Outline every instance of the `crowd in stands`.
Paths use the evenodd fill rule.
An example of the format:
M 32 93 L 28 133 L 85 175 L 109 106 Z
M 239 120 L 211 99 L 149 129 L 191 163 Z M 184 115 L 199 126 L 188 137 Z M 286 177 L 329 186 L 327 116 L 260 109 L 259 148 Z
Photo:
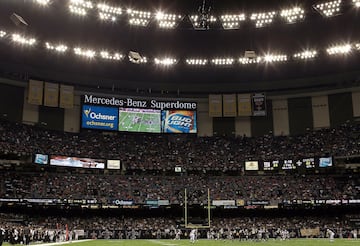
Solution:
M 187 238 L 190 229 L 184 228 L 184 224 L 181 218 L 155 218 L 99 217 L 84 218 L 76 217 L 69 218 L 52 216 L 50 217 L 42 217 L 26 216 L 22 222 L 18 217 L 15 222 L 9 218 L 9 214 L 3 215 L 0 214 L 0 226 L 7 231 L 8 241 L 10 241 L 10 235 L 16 231 L 17 238 L 21 241 L 24 237 L 23 234 L 29 234 L 30 241 L 56 241 L 73 240 L 81 238 L 106 238 L 127 239 L 150 238 L 174 238 L 177 230 L 182 230 L 182 238 Z M 213 235 L 212 239 L 228 239 L 230 231 L 234 239 L 257 239 L 258 232 L 267 233 L 266 237 L 262 235 L 265 238 L 276 238 L 281 236 L 277 234 L 282 230 L 288 231 L 291 238 L 300 237 L 326 237 L 325 233 L 326 229 L 330 229 L 336 233 L 337 237 L 344 238 L 356 238 L 359 229 L 356 225 L 349 223 L 349 217 L 346 216 L 342 217 L 279 217 L 249 217 L 227 218 L 214 218 L 211 222 L 211 228 L 201 229 L 200 238 L 209 238 L 209 232 Z M 303 229 L 311 230 L 310 232 Z
M 303 157 L 328 155 L 335 156 L 351 156 L 360 154 L 360 125 L 347 123 L 333 129 L 309 130 L 306 134 L 295 136 L 274 136 L 270 134 L 260 137 L 198 137 L 191 135 L 142 134 L 106 133 L 95 131 L 86 131 L 76 134 L 47 130 L 41 128 L 10 122 L 0 121 L 0 154 L 7 154 L 30 155 L 34 153 L 41 153 L 71 156 L 110 159 L 120 159 L 127 169 L 154 170 L 173 170 L 178 164 L 187 170 L 242 170 L 244 160 L 295 159 Z
M 189 204 L 207 204 L 207 189 L 210 189 L 211 200 L 233 200 L 242 199 L 246 201 L 269 201 L 274 204 L 286 200 L 347 199 L 360 199 L 360 186 L 358 177 L 316 176 L 297 176 L 293 175 L 279 176 L 201 176 L 197 175 L 171 176 L 137 175 L 81 174 L 46 172 L 34 173 L 7 171 L 0 173 L 0 198 L 44 198 L 67 199 L 96 199 L 100 201 L 107 201 L 111 199 L 131 200 L 138 204 L 145 204 L 147 200 L 169 200 L 170 204 L 181 204 L 184 200 L 184 190 L 187 189 L 187 196 Z

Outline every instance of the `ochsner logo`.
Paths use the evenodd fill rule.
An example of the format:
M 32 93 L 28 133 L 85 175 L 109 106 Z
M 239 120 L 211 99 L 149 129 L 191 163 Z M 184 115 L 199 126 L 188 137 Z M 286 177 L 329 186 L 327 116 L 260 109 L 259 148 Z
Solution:
M 92 111 L 91 112 L 91 108 L 87 109 L 84 109 L 84 113 L 87 118 L 99 120 L 110 120 L 112 121 L 116 119 L 116 116 L 112 115 L 108 115 L 100 113 L 96 113 Z

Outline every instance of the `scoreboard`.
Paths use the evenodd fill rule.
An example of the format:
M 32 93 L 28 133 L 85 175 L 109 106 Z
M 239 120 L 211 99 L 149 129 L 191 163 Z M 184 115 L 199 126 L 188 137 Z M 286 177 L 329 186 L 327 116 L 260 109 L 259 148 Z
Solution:
M 306 158 L 294 159 L 288 159 L 266 160 L 257 160 L 245 161 L 245 171 L 258 171 L 271 172 L 290 171 L 311 170 L 328 169 L 333 167 L 333 157 L 304 157 Z

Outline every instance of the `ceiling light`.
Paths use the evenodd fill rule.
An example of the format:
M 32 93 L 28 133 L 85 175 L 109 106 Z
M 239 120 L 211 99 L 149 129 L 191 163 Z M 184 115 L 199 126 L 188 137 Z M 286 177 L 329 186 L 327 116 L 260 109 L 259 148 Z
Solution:
M 36 43 L 36 39 L 32 38 L 28 38 L 20 35 L 18 34 L 13 34 L 12 36 L 12 40 L 15 42 L 20 44 L 32 46 L 33 45 Z
M 115 52 L 116 53 L 111 54 L 107 51 L 101 51 L 100 53 L 100 57 L 107 60 L 116 60 L 118 61 L 123 59 L 123 55 L 119 53 Z
M 314 58 L 317 56 L 317 51 L 315 50 L 308 50 L 298 53 L 294 54 L 293 58 L 294 57 L 296 59 L 300 59 L 304 60 Z
M 360 43 L 356 43 L 358 44 L 355 44 L 355 48 L 358 50 L 360 50 Z
M 67 51 L 68 47 L 67 46 L 63 44 L 53 45 L 51 43 L 47 42 L 45 43 L 45 47 L 49 50 L 55 51 L 59 53 L 63 53 Z
M 215 16 L 199 15 L 193 15 L 189 16 L 191 22 L 195 30 L 205 30 L 209 29 L 211 23 L 213 23 L 217 21 L 216 17 Z
M 96 52 L 90 49 L 85 49 L 87 50 L 77 47 L 75 48 L 74 49 L 74 53 L 79 56 L 83 56 L 87 58 L 94 58 L 96 56 Z
M 7 33 L 5 31 L 1 30 L 0 31 L 0 38 L 1 38 L 5 37 Z
M 44 6 L 49 4 L 50 2 L 50 0 L 34 0 L 37 4 L 42 5 Z
M 275 62 L 280 62 L 287 61 L 287 56 L 285 55 L 278 55 L 272 54 L 268 54 L 263 57 L 264 62 L 270 63 Z
M 234 59 L 232 58 L 214 58 L 216 59 L 212 59 L 211 62 L 215 65 L 232 65 L 234 63 Z
M 344 44 L 346 45 L 341 45 L 333 46 L 331 47 L 326 50 L 329 55 L 342 54 L 346 54 L 350 52 L 351 50 L 351 45 L 349 44 Z
M 242 57 L 240 58 L 239 59 L 239 63 L 244 65 L 249 64 L 254 64 L 259 63 L 261 62 L 261 58 L 260 57 L 252 58 Z
M 230 15 L 226 14 L 220 16 L 220 20 L 224 29 L 239 29 L 240 27 L 240 22 L 242 22 L 246 20 L 245 14 L 238 14 L 236 15 L 232 14 Z
M 122 9 L 119 7 L 114 7 L 104 4 L 98 4 L 97 7 L 99 12 L 99 16 L 101 20 L 105 20 L 116 21 L 118 16 L 122 14 Z
M 177 60 L 172 58 L 155 58 L 154 60 L 155 64 L 160 65 L 168 66 L 173 65 L 177 62 Z
M 355 7 L 359 8 L 360 6 L 360 0 L 354 0 L 352 1 L 355 6 Z
M 155 18 L 158 23 L 158 26 L 161 28 L 166 28 L 168 29 L 175 28 L 179 21 L 183 18 L 181 15 L 171 14 L 166 14 L 160 11 L 156 13 Z
M 198 65 L 200 66 L 205 65 L 209 62 L 208 61 L 207 59 L 186 59 L 186 63 L 189 65 Z
M 250 19 L 255 22 L 255 24 L 257 28 L 262 27 L 268 25 L 272 23 L 275 16 L 276 16 L 276 12 L 274 11 L 270 12 L 256 13 L 253 13 L 250 18 Z
M 132 25 L 142 26 L 146 26 L 149 24 L 152 15 L 151 12 L 141 11 L 128 9 L 127 12 L 127 13 L 129 17 L 129 24 Z
M 325 2 L 324 3 L 313 5 L 313 8 L 319 12 L 322 15 L 326 17 L 329 17 L 340 14 L 341 7 L 340 9 L 340 7 L 342 0 L 337 0 L 333 1 Z
M 92 2 L 83 0 L 70 0 L 69 3 L 69 8 L 70 12 L 75 14 L 83 16 L 87 15 L 87 10 L 94 8 Z
M 299 7 L 295 7 L 290 9 L 285 9 L 280 12 L 280 16 L 285 19 L 288 23 L 294 23 L 298 21 L 303 20 L 305 17 L 304 13 L 306 12 L 301 8 Z
M 128 56 L 130 62 L 137 64 L 142 64 L 147 63 L 147 58 L 144 56 L 140 55 L 140 53 L 133 51 L 129 51 Z

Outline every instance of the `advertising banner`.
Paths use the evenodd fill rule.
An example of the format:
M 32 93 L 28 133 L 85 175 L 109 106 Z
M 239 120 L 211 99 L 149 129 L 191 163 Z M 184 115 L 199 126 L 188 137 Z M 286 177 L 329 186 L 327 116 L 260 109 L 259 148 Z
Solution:
M 166 111 L 162 111 L 162 132 L 167 133 L 197 133 L 196 112 L 197 111 L 175 110 L 164 110 Z
M 82 128 L 94 129 L 107 130 L 112 130 L 117 131 L 118 129 L 118 109 L 116 108 L 108 107 L 104 107 L 89 105 L 83 105 L 82 108 Z
M 266 98 L 264 93 L 260 93 L 258 94 L 254 94 L 252 97 L 252 102 L 253 116 L 266 116 Z
M 98 159 L 84 158 L 73 157 L 63 156 L 56 156 L 52 155 L 50 158 L 50 165 L 59 166 L 70 167 L 89 168 L 100 169 L 104 169 L 105 167 L 105 160 Z

